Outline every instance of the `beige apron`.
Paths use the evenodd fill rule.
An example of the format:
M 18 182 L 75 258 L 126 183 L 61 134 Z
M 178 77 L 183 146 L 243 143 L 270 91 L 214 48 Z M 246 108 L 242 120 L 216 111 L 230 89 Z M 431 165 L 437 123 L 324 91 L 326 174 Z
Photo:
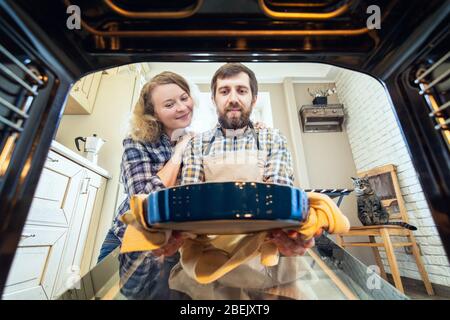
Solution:
M 225 275 L 211 284 L 199 284 L 183 270 L 181 262 L 172 269 L 169 284 L 170 288 L 186 293 L 195 299 L 245 299 L 245 292 L 237 289 L 259 289 L 272 287 L 281 283 L 291 282 L 299 277 L 301 264 L 293 263 L 294 259 L 280 259 L 279 265 L 273 268 L 263 266 L 258 255 Z M 214 137 L 210 142 L 203 157 L 203 164 L 205 176 L 205 182 L 227 182 L 232 181 L 255 182 L 263 182 L 264 167 L 266 162 L 265 153 L 260 150 L 258 138 L 253 128 L 251 127 L 252 132 L 257 142 L 258 150 L 243 150 L 227 151 L 221 154 L 213 155 L 209 154 Z M 220 235 L 212 243 L 216 248 L 227 250 L 226 243 L 235 242 L 246 235 Z M 227 131 L 225 135 L 233 137 L 243 133 L 243 129 L 241 132 Z
M 215 136 L 213 136 L 206 149 L 203 155 L 203 165 L 205 177 L 205 182 L 227 182 L 231 181 L 256 182 L 262 182 L 263 178 L 265 162 L 265 153 L 260 148 L 258 136 L 251 125 L 250 129 L 257 145 L 257 150 L 232 150 L 217 154 L 210 154 L 211 148 L 215 139 Z M 244 129 L 239 129 L 237 130 L 226 130 L 224 135 L 232 138 L 232 142 L 244 133 Z

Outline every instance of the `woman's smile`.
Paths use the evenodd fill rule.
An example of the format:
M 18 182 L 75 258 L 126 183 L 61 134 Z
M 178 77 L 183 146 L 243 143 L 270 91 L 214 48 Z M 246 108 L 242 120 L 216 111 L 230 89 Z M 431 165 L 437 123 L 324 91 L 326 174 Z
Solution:
M 187 120 L 190 118 L 192 111 L 190 111 L 185 114 L 181 116 L 177 117 L 176 116 L 176 120 L 186 121 Z

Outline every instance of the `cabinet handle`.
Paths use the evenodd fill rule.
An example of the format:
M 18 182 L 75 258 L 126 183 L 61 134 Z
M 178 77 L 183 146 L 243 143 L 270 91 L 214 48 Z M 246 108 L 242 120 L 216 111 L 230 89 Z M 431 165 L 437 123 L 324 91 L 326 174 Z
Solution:
M 26 238 L 31 238 L 37 236 L 34 234 L 22 234 L 21 237 L 22 239 L 20 240 L 28 239 Z
M 81 190 L 81 194 L 87 194 L 88 192 L 88 191 L 90 184 L 90 179 L 91 179 L 90 177 L 86 177 L 83 181 L 83 184 Z
M 52 158 L 49 156 L 47 156 L 47 160 L 51 162 L 57 162 L 60 160 Z

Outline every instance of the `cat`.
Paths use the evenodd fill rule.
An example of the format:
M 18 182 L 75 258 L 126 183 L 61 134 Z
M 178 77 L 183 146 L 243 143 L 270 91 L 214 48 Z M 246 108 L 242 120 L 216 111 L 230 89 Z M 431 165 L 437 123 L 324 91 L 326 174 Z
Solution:
M 370 184 L 367 176 L 362 178 L 358 178 L 350 177 L 353 181 L 354 189 L 357 196 L 358 216 L 359 219 L 364 226 L 375 225 L 397 225 L 410 230 L 416 230 L 418 229 L 414 226 L 404 222 L 389 222 L 389 215 L 385 208 L 382 206 L 380 198 L 376 194 L 372 188 Z

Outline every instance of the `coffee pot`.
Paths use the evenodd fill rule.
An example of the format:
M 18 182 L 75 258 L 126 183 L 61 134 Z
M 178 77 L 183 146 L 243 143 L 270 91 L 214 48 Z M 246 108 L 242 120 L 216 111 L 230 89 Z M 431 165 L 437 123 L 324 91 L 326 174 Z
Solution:
M 97 135 L 93 133 L 93 136 L 85 137 L 79 137 L 75 138 L 75 143 L 78 150 L 79 151 L 81 151 L 79 143 L 80 141 L 84 142 L 84 146 L 83 151 L 85 153 L 85 157 L 89 160 L 95 164 L 97 164 L 98 157 L 98 153 L 101 148 L 106 141 L 101 138 L 97 137 Z

